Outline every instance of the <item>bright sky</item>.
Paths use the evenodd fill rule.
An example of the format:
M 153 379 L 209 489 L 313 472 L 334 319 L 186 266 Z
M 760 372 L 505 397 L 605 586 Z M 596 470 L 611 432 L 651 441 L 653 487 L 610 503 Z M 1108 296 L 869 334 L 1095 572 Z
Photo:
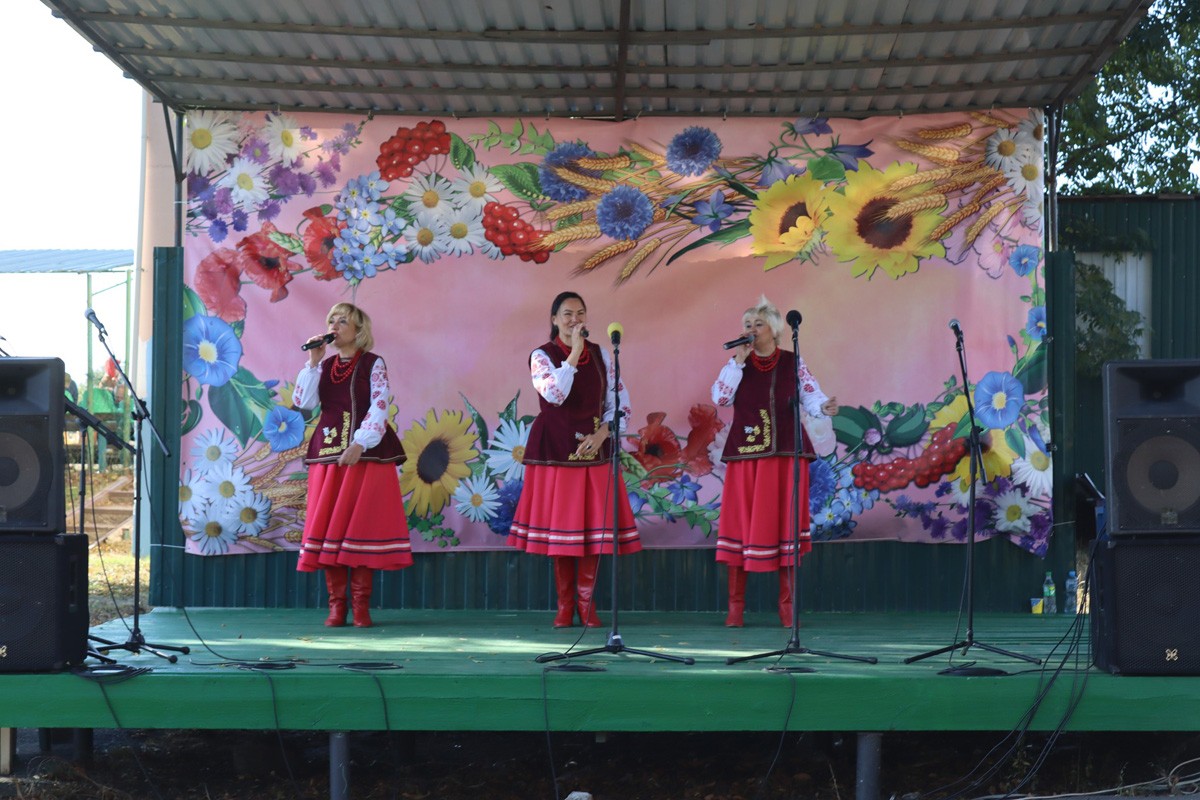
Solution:
M 5 31 L 0 36 L 0 103 L 5 121 L 0 126 L 0 151 L 7 154 L 0 182 L 0 249 L 135 249 L 138 229 L 138 190 L 140 179 L 141 89 L 118 68 L 38 0 L 10 0 L 5 5 Z M 87 306 L 87 282 L 82 275 L 31 276 L 6 274 L 0 276 L 0 345 L 13 356 L 60 357 L 80 384 L 85 372 L 90 327 L 83 316 Z M 122 357 L 126 348 L 125 297 L 124 288 L 102 291 L 116 282 L 114 275 L 93 275 L 94 309 L 108 331 L 108 344 Z M 93 336 L 92 368 L 99 369 L 107 356 Z

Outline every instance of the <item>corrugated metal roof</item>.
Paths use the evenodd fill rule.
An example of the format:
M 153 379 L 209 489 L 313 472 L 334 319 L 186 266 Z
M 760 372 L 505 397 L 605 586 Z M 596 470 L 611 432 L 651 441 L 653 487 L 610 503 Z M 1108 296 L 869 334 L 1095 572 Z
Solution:
M 104 250 L 0 250 L 0 274 L 9 273 L 80 273 L 109 271 L 131 268 L 134 263 L 134 250 Z
M 293 0 L 284 4 L 235 0 L 42 0 L 155 96 L 175 110 L 203 108 L 488 116 L 568 115 L 619 119 L 641 115 L 770 115 L 860 117 L 884 114 L 1053 105 L 1076 96 L 1146 11 L 1151 0 L 708 0 L 702 2 L 610 0 Z

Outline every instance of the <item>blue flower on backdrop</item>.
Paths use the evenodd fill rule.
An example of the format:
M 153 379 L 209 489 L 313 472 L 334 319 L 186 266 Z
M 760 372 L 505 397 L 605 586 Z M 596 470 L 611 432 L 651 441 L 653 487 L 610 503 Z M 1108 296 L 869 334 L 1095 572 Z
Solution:
M 1038 306 L 1029 310 L 1025 330 L 1032 339 L 1040 341 L 1044 339 L 1046 332 L 1046 326 L 1047 322 L 1045 306 Z
M 183 328 L 183 368 L 202 383 L 212 386 L 221 386 L 227 383 L 237 371 L 243 351 L 241 343 L 233 328 L 219 317 L 196 315 L 185 321 Z
M 811 462 L 809 472 L 809 495 L 810 513 L 814 515 L 823 508 L 833 495 L 837 488 L 837 478 L 834 470 L 828 461 L 822 458 L 818 458 Z
M 277 405 L 266 414 L 263 425 L 263 432 L 273 451 L 278 452 L 290 449 L 298 446 L 304 441 L 305 423 L 301 414 L 293 409 Z
M 696 502 L 698 499 L 698 494 L 701 484 L 691 479 L 685 472 L 678 481 L 670 484 L 668 489 L 672 502 L 681 505 L 687 502 Z
M 703 200 L 696 202 L 694 206 L 695 214 L 692 219 L 693 224 L 700 226 L 706 226 L 714 233 L 720 230 L 722 221 L 731 215 L 734 210 L 733 206 L 725 202 L 725 194 L 723 190 L 718 190 L 711 196 L 710 200 Z
M 629 240 L 638 238 L 653 221 L 654 204 L 641 190 L 625 185 L 621 185 L 614 188 L 602 197 L 596 209 L 596 221 L 604 235 L 617 240 Z
M 690 126 L 674 136 L 667 149 L 666 157 L 669 168 L 680 175 L 699 176 L 706 172 L 720 155 L 722 147 L 719 137 L 709 129 L 701 126 Z
M 556 173 L 556 168 L 572 167 L 572 170 L 591 177 L 599 177 L 600 171 L 579 168 L 575 164 L 579 159 L 592 157 L 596 154 L 585 145 L 572 142 L 565 142 L 558 145 L 547 155 L 537 170 L 543 193 L 554 200 L 561 202 L 574 202 L 588 197 L 589 193 L 587 189 L 565 180 Z
M 1041 249 L 1034 245 L 1022 244 L 1015 247 L 1009 257 L 1009 263 L 1016 274 L 1023 277 L 1028 275 L 1037 266 L 1041 259 Z
M 992 429 L 1003 429 L 1016 422 L 1024 402 L 1024 387 L 1011 373 L 994 371 L 986 374 L 975 387 L 975 406 L 979 421 L 984 427 Z
M 857 171 L 858 167 L 858 161 L 861 159 L 867 159 L 873 155 L 873 151 L 865 145 L 849 145 L 837 144 L 828 150 L 829 155 L 841 161 L 845 168 L 849 170 Z
M 496 535 L 505 536 L 509 534 L 515 511 L 523 486 L 523 480 L 511 480 L 498 487 L 498 506 L 493 517 L 487 523 L 490 530 Z

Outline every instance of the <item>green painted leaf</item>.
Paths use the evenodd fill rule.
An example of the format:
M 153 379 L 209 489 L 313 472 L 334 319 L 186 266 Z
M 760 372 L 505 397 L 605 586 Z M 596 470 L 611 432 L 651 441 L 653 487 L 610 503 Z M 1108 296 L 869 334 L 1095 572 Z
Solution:
M 280 231 L 274 231 L 268 234 L 268 238 L 273 242 L 295 254 L 303 253 L 304 248 L 302 239 L 296 236 Z
M 910 409 L 895 417 L 887 425 L 885 436 L 893 447 L 908 447 L 915 444 L 921 440 L 928 427 L 923 406 L 917 404 Z
M 183 310 L 183 320 L 185 321 L 196 315 L 207 316 L 207 310 L 203 302 L 195 291 L 185 285 L 183 288 L 184 292 L 182 312 Z
M 239 441 L 244 446 L 261 434 L 263 417 L 272 405 L 269 390 L 251 373 L 242 366 L 229 382 L 221 386 L 210 386 L 208 390 L 208 403 L 214 413 Z
M 1019 365 L 1014 375 L 1022 384 L 1027 396 L 1037 394 L 1044 390 L 1047 385 L 1046 350 L 1045 346 L 1039 346 L 1025 357 Z
M 516 417 L 519 394 L 519 389 L 518 392 L 506 407 L 499 415 L 501 420 L 512 422 Z
M 846 174 L 845 166 L 840 160 L 827 156 L 809 159 L 807 163 L 809 173 L 813 179 L 822 182 L 833 182 L 845 180 Z
M 183 410 L 182 419 L 181 435 L 185 435 L 196 427 L 199 423 L 203 414 L 200 404 L 195 400 L 189 398 L 185 403 Z
M 882 424 L 878 417 L 869 410 L 860 406 L 845 406 L 840 408 L 838 414 L 832 418 L 835 435 L 838 441 L 849 447 L 855 447 L 861 443 L 867 430 L 874 429 L 882 431 Z
M 474 150 L 457 134 L 451 132 L 451 137 L 450 158 L 455 167 L 461 170 L 469 169 L 475 164 L 476 160 Z
M 1010 448 L 1016 453 L 1018 457 L 1024 458 L 1026 454 L 1025 445 L 1025 437 L 1016 428 L 1010 427 L 1005 431 L 1005 439 Z
M 514 194 L 525 199 L 539 199 L 543 194 L 541 189 L 537 166 L 530 162 L 522 162 L 515 164 L 507 164 L 497 165 L 491 168 L 491 172 Z
M 479 437 L 479 447 L 480 451 L 487 448 L 489 440 L 487 425 L 483 417 L 480 413 L 468 400 L 460 391 L 460 395 L 476 427 Z
M 752 200 L 757 200 L 759 194 L 741 182 L 728 177 L 725 182 L 733 189 L 744 196 Z
M 716 232 L 707 235 L 678 250 L 668 259 L 667 264 L 671 263 L 687 252 L 711 244 L 726 244 L 750 235 L 750 224 L 748 218 L 722 228 Z

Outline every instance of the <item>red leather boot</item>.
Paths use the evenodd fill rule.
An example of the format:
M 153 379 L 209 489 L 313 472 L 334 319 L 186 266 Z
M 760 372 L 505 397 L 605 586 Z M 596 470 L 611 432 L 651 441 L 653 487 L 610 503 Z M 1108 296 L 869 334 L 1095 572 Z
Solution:
M 577 588 L 579 616 L 582 623 L 589 627 L 599 627 L 604 623 L 597 617 L 594 598 L 594 591 L 600 559 L 599 555 L 583 556 L 578 559 L 577 574 Z
M 354 627 L 369 627 L 373 625 L 369 612 L 369 608 L 373 585 L 373 570 L 368 567 L 355 567 L 351 570 L 350 581 L 350 589 L 352 618 Z
M 779 617 L 783 627 L 788 628 L 792 627 L 793 615 L 792 578 L 794 568 L 785 567 L 778 570 L 779 582 L 779 594 L 778 605 Z
M 346 625 L 347 599 L 346 593 L 348 572 L 346 568 L 337 566 L 324 569 L 328 595 L 329 615 L 324 624 L 330 627 L 340 627 Z
M 572 557 L 555 556 L 553 562 L 557 603 L 557 612 L 553 622 L 554 628 L 561 628 L 572 627 L 574 619 L 575 607 L 576 558 Z
M 743 627 L 744 623 L 745 593 L 747 576 L 743 568 L 730 565 L 728 569 L 728 612 L 725 622 L 725 627 Z

